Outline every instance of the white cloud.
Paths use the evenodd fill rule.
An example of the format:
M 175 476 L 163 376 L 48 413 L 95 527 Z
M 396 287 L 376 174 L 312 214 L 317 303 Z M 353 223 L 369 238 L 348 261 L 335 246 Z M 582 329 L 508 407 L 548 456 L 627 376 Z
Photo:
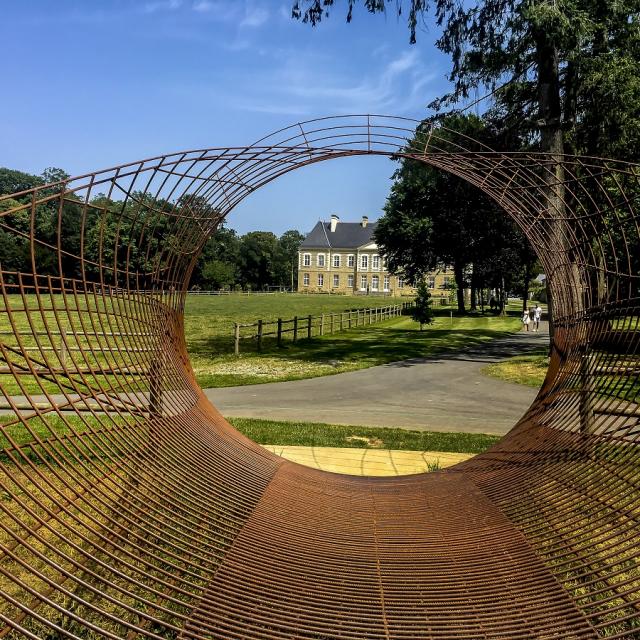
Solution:
M 145 13 L 155 13 L 159 11 L 170 11 L 179 9 L 182 4 L 182 0 L 158 0 L 151 2 L 147 2 L 143 5 L 143 9 Z
M 269 18 L 269 11 L 263 7 L 247 5 L 245 11 L 245 15 L 240 24 L 240 28 L 256 28 L 262 26 Z
M 307 116 L 312 113 L 308 107 L 297 104 L 274 104 L 255 102 L 240 102 L 235 106 L 239 109 L 250 112 L 274 115 Z
M 403 52 L 382 67 L 377 74 L 372 73 L 354 83 L 351 78 L 342 73 L 317 73 L 318 64 L 311 67 L 293 56 L 277 73 L 278 77 L 270 80 L 271 87 L 278 87 L 282 99 L 295 101 L 341 113 L 365 113 L 389 111 L 396 113 L 405 113 L 425 105 L 427 101 L 424 94 L 424 89 L 435 76 L 424 68 L 420 61 L 417 48 Z
M 199 12 L 208 12 L 212 10 L 214 6 L 210 1 L 206 0 L 200 0 L 195 2 L 192 7 L 194 11 Z

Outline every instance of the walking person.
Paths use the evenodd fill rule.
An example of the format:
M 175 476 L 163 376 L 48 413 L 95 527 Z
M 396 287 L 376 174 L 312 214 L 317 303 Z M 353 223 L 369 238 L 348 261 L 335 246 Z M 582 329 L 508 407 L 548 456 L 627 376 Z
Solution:
M 541 318 L 542 313 L 542 309 L 539 304 L 540 303 L 536 303 L 536 305 L 534 309 L 534 331 L 537 332 L 539 331 L 539 326 Z
M 523 313 L 522 320 L 523 325 L 526 329 L 526 331 L 529 331 L 529 327 L 530 319 L 529 310 L 525 309 Z

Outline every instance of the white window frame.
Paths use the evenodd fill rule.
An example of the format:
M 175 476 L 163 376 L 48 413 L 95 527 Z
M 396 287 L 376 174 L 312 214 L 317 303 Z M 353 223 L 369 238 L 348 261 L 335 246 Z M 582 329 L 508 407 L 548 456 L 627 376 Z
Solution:
M 333 254 L 333 258 L 332 265 L 333 263 L 333 268 L 340 268 L 341 264 L 341 255 L 339 254 Z
M 379 291 L 380 283 L 380 279 L 378 275 L 373 275 L 371 279 L 371 290 L 374 291 Z
M 429 289 L 435 289 L 435 276 L 428 276 L 427 280 L 427 284 Z
M 320 289 L 321 288 L 324 286 L 324 274 L 320 273 L 316 275 L 318 275 L 317 281 L 317 285 Z
M 371 265 L 372 270 L 379 270 L 380 268 L 380 256 L 376 254 L 372 256 Z
M 303 286 L 309 286 L 310 278 L 310 274 L 308 273 L 304 273 L 303 276 Z
M 347 266 L 353 268 L 355 265 L 355 255 L 353 254 L 351 254 L 347 256 Z
M 333 277 L 333 287 L 336 288 L 340 286 L 340 285 L 339 281 L 340 277 L 338 274 L 334 274 Z
M 389 291 L 390 289 L 390 277 L 387 275 L 386 274 L 383 278 L 383 290 L 385 291 Z
M 309 253 L 304 253 L 303 255 L 302 266 L 308 267 L 311 266 L 311 254 Z
M 368 254 L 362 254 L 360 257 L 360 265 L 362 270 L 368 270 L 369 261 L 369 257 Z
M 323 269 L 326 265 L 326 255 L 323 253 L 318 253 L 317 256 L 317 266 Z
M 353 289 L 354 285 L 354 276 L 353 274 L 349 274 L 347 277 L 347 284 L 350 289 Z
M 401 276 L 399 276 L 398 279 L 398 288 L 402 289 L 403 287 L 404 289 L 404 278 Z
M 362 291 L 366 291 L 368 283 L 368 281 L 367 276 L 363 274 L 360 278 L 360 290 Z

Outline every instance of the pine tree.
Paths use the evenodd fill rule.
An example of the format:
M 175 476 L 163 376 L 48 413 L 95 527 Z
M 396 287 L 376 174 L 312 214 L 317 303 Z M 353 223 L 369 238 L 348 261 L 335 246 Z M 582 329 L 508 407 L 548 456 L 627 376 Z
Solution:
M 415 300 L 415 305 L 411 310 L 411 315 L 414 320 L 420 324 L 420 330 L 423 330 L 424 325 L 432 324 L 434 320 L 434 315 L 432 307 L 432 301 L 429 289 L 424 279 L 419 282 L 417 289 L 417 294 Z

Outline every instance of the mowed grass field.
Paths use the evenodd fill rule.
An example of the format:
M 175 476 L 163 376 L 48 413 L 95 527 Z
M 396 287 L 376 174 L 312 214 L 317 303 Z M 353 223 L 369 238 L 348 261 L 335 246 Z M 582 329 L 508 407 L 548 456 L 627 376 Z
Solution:
M 507 318 L 488 315 L 450 317 L 450 309 L 434 306 L 437 316 L 434 324 L 420 331 L 418 324 L 406 316 L 306 340 L 304 330 L 295 345 L 288 335 L 279 349 L 273 337 L 265 338 L 262 352 L 257 352 L 255 339 L 242 338 L 240 356 L 233 354 L 234 323 L 248 324 L 261 319 L 267 321 L 341 312 L 372 307 L 385 307 L 408 299 L 361 296 L 354 297 L 321 295 L 281 294 L 262 296 L 237 294 L 226 296 L 187 296 L 185 311 L 185 336 L 189 355 L 198 383 L 205 388 L 299 379 L 333 374 L 400 360 L 455 350 L 503 336 L 520 328 L 517 308 Z M 59 313 L 59 324 L 55 319 L 54 308 L 64 308 L 62 296 L 45 296 L 47 310 L 32 316 L 33 328 L 29 324 L 23 301 L 17 296 L 9 296 L 9 304 L 24 347 L 37 347 L 32 328 L 39 333 L 48 328 L 54 335 L 43 339 L 51 365 L 59 369 L 57 355 L 61 342 L 59 331 L 61 325 L 74 346 L 67 356 L 67 364 L 71 370 L 74 364 L 85 368 L 122 365 L 122 370 L 116 377 L 85 372 L 73 378 L 84 382 L 79 387 L 111 385 L 114 390 L 147 390 L 145 371 L 151 356 L 144 351 L 144 339 L 135 334 L 146 331 L 144 319 L 136 317 L 135 306 L 118 305 L 119 320 L 113 324 L 110 319 L 114 314 L 109 302 L 83 299 L 81 307 L 69 314 Z M 8 394 L 58 392 L 62 390 L 55 383 L 28 375 L 20 376 L 21 387 L 10 374 L 1 374 L 0 381 Z M 18 346 L 7 314 L 3 312 L 0 316 L 0 330 L 4 344 Z M 117 336 L 81 336 L 83 330 L 96 330 L 90 318 L 98 314 L 105 327 Z M 35 309 L 38 301 L 32 296 L 26 299 L 28 309 Z M 11 354 L 10 359 L 19 365 L 26 364 L 22 357 Z M 115 344 L 122 353 L 108 351 Z M 245 328 L 243 335 L 256 332 Z
M 252 322 L 258 319 L 272 320 L 325 313 L 336 313 L 350 309 L 399 303 L 402 299 L 367 297 L 334 297 L 319 295 L 282 294 L 277 296 L 235 298 L 228 296 L 213 299 L 193 296 L 188 299 L 185 312 L 185 333 L 189 355 L 200 386 L 206 388 L 300 379 L 334 374 L 416 357 L 427 356 L 450 350 L 456 350 L 503 336 L 520 329 L 517 309 L 504 318 L 491 315 L 450 316 L 449 308 L 433 307 L 437 315 L 434 323 L 421 332 L 419 325 L 406 315 L 377 323 L 293 343 L 287 336 L 280 348 L 273 338 L 264 339 L 262 352 L 257 353 L 255 340 L 241 339 L 239 357 L 233 354 L 233 322 Z

